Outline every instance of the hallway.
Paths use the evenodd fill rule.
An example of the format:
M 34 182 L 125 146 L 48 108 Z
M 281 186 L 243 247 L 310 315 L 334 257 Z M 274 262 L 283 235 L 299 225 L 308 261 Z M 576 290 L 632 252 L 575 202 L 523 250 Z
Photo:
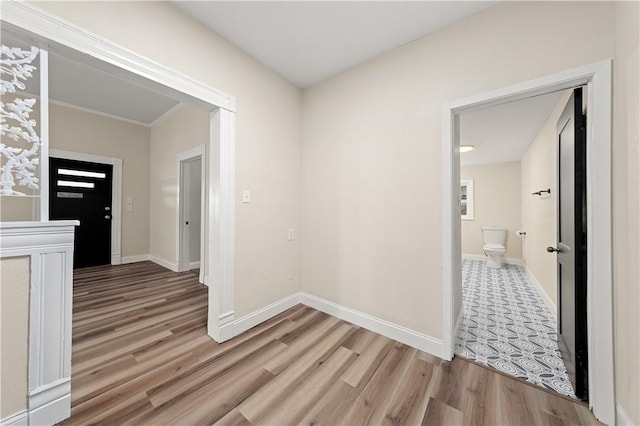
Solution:
M 597 424 L 586 406 L 459 358 L 448 362 L 302 305 L 296 306 L 228 342 L 217 344 L 206 335 L 207 288 L 197 283 L 197 274 L 175 273 L 149 262 L 75 270 L 72 382 L 72 417 L 63 423 L 73 425 L 104 423 L 115 424 L 421 424 Z

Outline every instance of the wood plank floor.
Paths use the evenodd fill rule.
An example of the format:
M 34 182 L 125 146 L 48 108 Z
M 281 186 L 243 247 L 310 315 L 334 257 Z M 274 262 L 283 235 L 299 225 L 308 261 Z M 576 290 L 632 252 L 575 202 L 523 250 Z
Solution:
M 197 275 L 189 273 L 178 274 L 148 262 L 127 265 L 90 268 L 74 271 L 72 390 L 72 416 L 63 424 L 74 425 L 98 424 L 203 425 L 211 424 L 274 425 L 305 424 L 324 425 L 460 425 L 464 424 L 555 425 L 598 424 L 584 405 L 458 358 L 448 362 L 304 306 L 299 305 L 223 344 L 217 344 L 206 335 L 207 288 L 197 283 Z

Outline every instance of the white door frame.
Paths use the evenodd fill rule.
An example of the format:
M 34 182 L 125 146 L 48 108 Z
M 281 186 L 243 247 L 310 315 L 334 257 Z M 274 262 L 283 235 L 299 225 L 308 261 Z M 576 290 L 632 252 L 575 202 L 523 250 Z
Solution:
M 236 101 L 234 97 L 191 78 L 65 20 L 45 11 L 30 3 L 10 0 L 2 2 L 2 25 L 13 26 L 28 31 L 32 36 L 70 56 L 75 55 L 84 62 L 118 76 L 128 79 L 157 92 L 210 111 L 210 138 L 207 216 L 209 249 L 206 268 L 207 274 L 205 280 L 210 285 L 208 311 L 208 334 L 219 343 L 233 337 L 234 312 L 233 307 L 234 282 L 235 196 L 235 121 Z
M 122 255 L 121 250 L 122 209 L 122 171 L 123 160 L 119 158 L 67 151 L 49 148 L 49 157 L 104 164 L 113 166 L 112 177 L 112 195 L 111 206 L 112 210 L 111 233 L 111 265 L 117 265 L 121 264 Z
M 597 418 L 607 424 L 615 424 L 614 370 L 613 364 L 612 265 L 611 196 L 611 162 L 612 60 L 599 62 L 453 102 L 444 105 L 443 118 L 443 339 L 445 358 L 451 359 L 454 354 L 457 309 L 462 307 L 457 289 L 461 284 L 461 254 L 459 240 L 460 224 L 457 194 L 459 182 L 459 134 L 458 113 L 582 85 L 588 85 L 587 154 L 587 210 L 588 214 L 587 255 L 587 280 L 589 375 L 589 404 Z
M 205 270 L 204 248 L 205 242 L 206 198 L 206 166 L 205 157 L 206 149 L 205 145 L 200 145 L 192 149 L 177 154 L 176 159 L 177 159 L 178 183 L 177 188 L 178 210 L 177 233 L 176 247 L 178 272 L 189 270 L 188 264 L 186 268 L 183 261 L 184 241 L 184 197 L 182 193 L 184 184 L 183 175 L 184 163 L 198 159 L 201 159 L 201 186 L 200 197 L 201 215 L 200 222 L 201 226 L 200 237 L 200 265 L 199 282 L 204 284 Z

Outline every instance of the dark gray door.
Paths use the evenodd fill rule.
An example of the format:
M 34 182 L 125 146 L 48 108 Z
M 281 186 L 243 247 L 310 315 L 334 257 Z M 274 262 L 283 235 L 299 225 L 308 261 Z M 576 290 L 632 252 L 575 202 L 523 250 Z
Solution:
M 558 242 L 556 248 L 549 247 L 548 251 L 557 252 L 558 272 L 558 342 L 568 374 L 579 399 L 588 400 L 587 341 L 587 303 L 586 236 L 587 232 L 586 211 L 586 116 L 583 112 L 582 88 L 575 89 L 557 124 L 558 142 Z

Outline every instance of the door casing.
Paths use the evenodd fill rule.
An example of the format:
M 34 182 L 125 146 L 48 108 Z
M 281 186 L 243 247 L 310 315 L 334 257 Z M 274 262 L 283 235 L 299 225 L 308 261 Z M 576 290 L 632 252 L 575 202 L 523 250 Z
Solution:
M 442 358 L 452 359 L 454 354 L 455 335 L 461 312 L 461 260 L 459 206 L 457 197 L 460 171 L 458 113 L 566 89 L 586 85 L 588 97 L 587 108 L 591 115 L 587 125 L 587 247 L 587 300 L 588 330 L 590 407 L 597 419 L 607 424 L 615 424 L 614 370 L 613 365 L 613 320 L 611 194 L 611 163 L 612 61 L 609 59 L 471 97 L 447 103 L 443 107 L 443 245 L 443 315 L 442 319 L 443 349 Z

